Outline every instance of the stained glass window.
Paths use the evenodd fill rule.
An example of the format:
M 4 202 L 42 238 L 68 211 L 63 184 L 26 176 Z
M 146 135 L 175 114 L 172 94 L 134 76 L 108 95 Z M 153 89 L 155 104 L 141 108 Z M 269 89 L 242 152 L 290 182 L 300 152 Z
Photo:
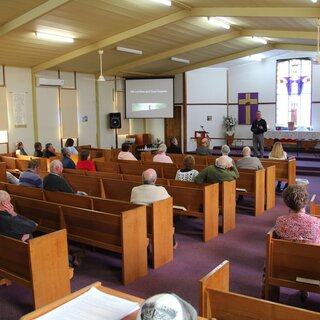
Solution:
M 296 127 L 310 127 L 311 117 L 311 77 L 312 63 L 309 58 L 302 58 L 300 59 L 278 60 L 277 63 L 277 88 L 276 111 L 276 120 L 277 126 L 282 126 L 287 127 L 288 122 L 293 122 Z

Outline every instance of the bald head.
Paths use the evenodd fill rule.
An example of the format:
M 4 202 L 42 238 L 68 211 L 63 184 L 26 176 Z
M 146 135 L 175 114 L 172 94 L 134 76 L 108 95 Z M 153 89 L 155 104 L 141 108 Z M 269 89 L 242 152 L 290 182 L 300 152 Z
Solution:
M 157 174 L 155 170 L 153 169 L 148 169 L 142 173 L 142 179 L 144 184 L 155 184 L 157 178 Z
M 250 147 L 247 146 L 243 148 L 242 152 L 243 156 L 250 156 L 251 155 L 251 151 Z
M 208 139 L 207 138 L 203 138 L 201 141 L 201 145 L 204 146 L 206 146 L 207 148 L 208 144 Z

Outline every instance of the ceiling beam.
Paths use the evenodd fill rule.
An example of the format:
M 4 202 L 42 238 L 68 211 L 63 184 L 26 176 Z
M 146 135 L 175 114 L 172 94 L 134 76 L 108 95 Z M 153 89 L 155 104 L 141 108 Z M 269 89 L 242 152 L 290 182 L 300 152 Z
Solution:
M 200 68 L 201 68 L 228 61 L 252 55 L 271 50 L 273 49 L 273 45 L 269 44 L 262 46 L 252 49 L 247 50 L 224 56 L 208 60 L 198 63 L 193 64 L 172 70 L 162 74 L 160 75 L 173 75 Z
M 317 38 L 317 32 L 298 31 L 282 30 L 274 30 L 252 29 L 248 29 L 246 30 L 242 30 L 241 32 L 241 36 L 256 36 L 261 37 L 280 38 L 301 39 L 305 39 L 316 40 Z
M 182 10 L 178 12 L 158 19 L 139 26 L 123 32 L 114 35 L 79 49 L 73 51 L 61 56 L 35 66 L 32 68 L 32 72 L 35 73 L 45 69 L 51 68 L 57 65 L 89 53 L 100 49 L 114 44 L 124 40 L 141 34 L 160 27 L 166 25 L 170 24 L 183 19 L 190 15 L 190 10 Z
M 298 17 L 307 18 L 316 18 L 320 17 L 320 7 L 314 7 L 310 5 L 305 7 L 219 7 L 199 8 L 195 8 L 191 9 L 191 16 L 197 17 L 210 16 L 238 17 L 281 17 L 300 18 Z
M 61 6 L 71 1 L 72 0 L 49 0 L 44 3 L 36 7 L 21 15 L 5 24 L 0 27 L 0 37 L 26 24 L 40 17 Z
M 133 62 L 118 66 L 114 68 L 110 69 L 106 69 L 103 73 L 108 75 L 112 75 L 125 72 L 139 66 L 148 64 L 157 61 L 181 54 L 187 52 L 188 52 L 215 44 L 231 40 L 236 38 L 240 36 L 240 31 L 234 31 L 230 32 L 224 34 L 213 37 L 184 46 L 163 52 L 144 58 L 138 60 Z
M 307 45 L 292 44 L 278 43 L 279 44 L 274 44 L 273 47 L 275 49 L 287 50 L 302 51 L 306 51 L 317 52 L 317 46 Z

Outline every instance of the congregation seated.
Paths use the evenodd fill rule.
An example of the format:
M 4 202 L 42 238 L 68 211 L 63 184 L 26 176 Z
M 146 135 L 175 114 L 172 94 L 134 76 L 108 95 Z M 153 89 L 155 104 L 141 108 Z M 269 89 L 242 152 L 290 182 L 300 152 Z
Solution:
M 27 155 L 26 150 L 25 152 L 23 142 L 20 141 L 16 143 L 16 147 L 15 154 L 18 155 Z
M 89 171 L 96 171 L 96 169 L 93 162 L 90 159 L 90 154 L 88 150 L 82 150 L 80 154 L 80 159 L 77 163 L 76 169 L 77 168 L 78 170 Z
M 72 154 L 78 154 L 78 152 L 74 146 L 74 140 L 72 138 L 68 138 L 65 143 L 65 148 L 67 148 L 70 152 Z
M 167 153 L 178 154 L 182 154 L 182 150 L 181 149 L 178 145 L 178 141 L 177 141 L 176 137 L 172 137 L 170 140 L 170 144 L 168 148 L 167 149 Z
M 40 170 L 38 161 L 34 160 L 30 160 L 28 164 L 28 169 L 21 174 L 19 180 L 19 184 L 23 186 L 30 187 L 41 188 L 43 187 L 43 183 L 39 175 L 39 170 Z
M 61 176 L 63 171 L 63 166 L 61 162 L 62 161 L 55 159 L 57 160 L 53 160 L 50 164 L 50 172 L 44 179 L 43 184 L 43 188 L 46 190 L 53 191 L 57 191 L 69 193 L 75 193 L 74 191 L 67 181 Z
M 209 142 L 207 138 L 203 138 L 201 141 L 201 145 L 196 148 L 196 154 L 199 155 L 205 155 L 203 156 L 211 155 L 211 152 L 209 148 Z
M 42 144 L 39 142 L 35 142 L 34 147 L 34 156 L 37 157 L 43 157 Z
M 121 150 L 118 155 L 118 160 L 128 160 L 137 161 L 136 157 L 132 154 L 131 149 L 131 148 L 130 144 L 127 143 L 123 143 L 121 149 Z
M 137 204 L 148 205 L 156 201 L 157 201 L 169 198 L 170 196 L 167 191 L 163 186 L 157 186 L 155 185 L 157 178 L 157 172 L 153 169 L 148 169 L 142 173 L 142 180 L 143 184 L 139 186 L 133 188 L 131 192 L 131 203 Z
M 229 158 L 230 148 L 228 145 L 223 145 L 221 148 L 221 152 L 222 156 L 225 156 L 228 160 L 229 162 L 234 164 L 234 162 L 232 158 L 230 156 Z
M 47 143 L 45 147 L 45 149 L 43 153 L 43 157 L 47 158 L 54 157 L 56 156 L 54 147 L 53 147 L 52 143 Z
M 287 158 L 287 154 L 283 149 L 283 147 L 280 141 L 276 141 L 273 145 L 271 152 L 269 153 L 268 158 L 271 160 L 286 160 Z M 281 181 L 278 181 L 277 186 L 277 191 L 281 191 Z M 288 184 L 286 184 L 285 187 L 286 188 Z
M 67 148 L 62 148 L 61 151 L 63 158 L 61 160 L 63 167 L 63 168 L 70 169 L 75 169 L 76 167 L 75 163 L 74 162 L 71 158 L 71 153 L 69 149 Z
M 32 232 L 36 231 L 37 225 L 35 222 L 23 216 L 19 215 L 15 212 L 12 203 L 11 205 L 11 200 L 10 196 L 6 191 L 0 190 L 0 234 L 9 237 L 17 239 L 22 241 L 26 241 L 32 238 Z
M 237 160 L 236 164 L 237 168 L 242 169 L 251 169 L 256 170 L 263 169 L 263 167 L 259 158 L 255 157 L 251 157 L 251 151 L 250 147 L 247 147 L 247 146 L 243 148 L 242 153 L 243 157 L 238 160 Z
M 19 183 L 19 179 L 12 174 L 10 172 L 6 171 L 6 178 L 8 182 L 9 183 L 18 185 Z
M 239 177 L 239 173 L 236 167 L 231 163 L 228 160 L 225 156 L 220 156 L 216 161 L 215 165 L 211 165 L 202 170 L 199 174 L 195 177 L 194 182 L 198 184 L 209 183 L 221 183 L 225 181 L 231 181 L 238 178 Z
M 195 164 L 195 160 L 193 156 L 192 155 L 188 155 L 184 157 L 183 162 L 183 168 L 178 170 L 176 174 L 175 180 L 185 181 L 194 182 L 195 177 L 199 174 L 199 172 L 193 168 Z
M 167 148 L 165 144 L 160 144 L 157 154 L 153 157 L 153 162 L 169 163 L 173 163 L 172 159 L 168 156 L 166 154 Z
M 316 217 L 306 214 L 306 207 L 309 201 L 309 195 L 304 186 L 298 185 L 291 185 L 284 190 L 282 196 L 285 203 L 290 208 L 290 213 L 287 215 L 279 216 L 276 221 L 275 230 L 276 235 L 280 238 L 286 240 L 320 244 L 320 220 Z

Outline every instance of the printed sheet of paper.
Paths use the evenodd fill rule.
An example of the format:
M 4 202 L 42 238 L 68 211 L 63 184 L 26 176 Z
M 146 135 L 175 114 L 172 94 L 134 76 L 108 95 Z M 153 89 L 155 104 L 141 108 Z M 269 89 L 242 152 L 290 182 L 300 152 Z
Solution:
M 58 320 L 56 319 L 71 320 L 120 320 L 139 308 L 139 304 L 135 302 L 129 301 L 100 291 L 93 287 L 83 294 L 46 314 L 35 319 L 42 320 Z

